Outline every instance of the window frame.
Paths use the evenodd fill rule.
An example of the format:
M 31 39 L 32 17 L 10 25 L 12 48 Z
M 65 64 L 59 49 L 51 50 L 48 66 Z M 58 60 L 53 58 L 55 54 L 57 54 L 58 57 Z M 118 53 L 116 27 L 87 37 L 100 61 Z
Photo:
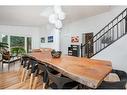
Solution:
M 27 38 L 31 38 L 31 50 L 32 48 L 32 37 L 30 36 L 20 35 L 22 36 L 18 35 L 9 35 L 1 33 L 3 34 L 0 35 L 1 37 L 0 41 L 1 40 L 2 42 L 2 35 L 6 35 L 7 37 L 7 41 L 9 49 L 8 47 L 9 52 L 11 49 L 10 45 L 11 41 L 10 38 L 11 36 L 24 37 L 25 39 L 24 44 L 24 48 L 26 52 L 27 53 L 28 53 L 27 50 L 28 52 L 27 47 Z

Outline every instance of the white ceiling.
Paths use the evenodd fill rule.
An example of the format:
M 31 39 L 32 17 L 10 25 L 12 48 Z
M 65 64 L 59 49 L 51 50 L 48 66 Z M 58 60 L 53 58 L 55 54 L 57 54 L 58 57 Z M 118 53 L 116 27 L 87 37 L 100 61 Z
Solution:
M 39 26 L 46 25 L 48 22 L 48 17 L 42 15 L 48 12 L 49 15 L 50 13 L 53 8 L 53 6 L 0 6 L 0 24 L 3 25 L 16 25 L 35 26 Z M 104 12 L 109 11 L 111 8 L 111 6 L 62 6 L 63 11 L 66 13 L 66 18 L 64 22 L 66 24 L 72 22 L 73 22 L 80 19 L 85 18 L 99 14 L 100 14 Z

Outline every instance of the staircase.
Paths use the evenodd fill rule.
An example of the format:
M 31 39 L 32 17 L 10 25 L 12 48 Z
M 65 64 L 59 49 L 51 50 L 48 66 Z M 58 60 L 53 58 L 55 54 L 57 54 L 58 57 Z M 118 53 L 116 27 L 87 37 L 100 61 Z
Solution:
M 97 54 L 112 44 L 116 41 L 120 39 L 122 37 L 127 34 L 127 8 L 123 11 L 115 18 L 110 22 L 102 29 L 96 34 L 88 41 L 86 42 L 88 43 L 82 44 L 81 45 L 81 57 L 88 56 L 86 57 L 90 58 Z M 87 50 L 87 54 L 85 54 L 85 52 L 83 51 Z M 93 49 L 91 52 L 91 48 Z

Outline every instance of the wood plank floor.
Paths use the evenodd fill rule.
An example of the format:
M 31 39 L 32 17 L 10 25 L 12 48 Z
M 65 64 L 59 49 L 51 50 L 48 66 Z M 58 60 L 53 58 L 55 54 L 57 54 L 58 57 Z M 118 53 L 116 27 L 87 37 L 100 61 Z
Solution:
M 7 66 L 5 63 L 4 68 L 2 71 L 1 64 L 0 62 L 0 89 L 28 89 L 29 77 L 26 81 L 26 82 L 21 83 L 20 80 L 20 75 L 19 77 L 17 73 L 20 66 L 20 62 L 16 62 L 15 66 L 13 63 L 11 66 L 9 71 L 8 72 Z M 42 79 L 40 78 L 38 81 L 36 90 L 37 89 L 42 89 L 42 80 L 41 82 Z

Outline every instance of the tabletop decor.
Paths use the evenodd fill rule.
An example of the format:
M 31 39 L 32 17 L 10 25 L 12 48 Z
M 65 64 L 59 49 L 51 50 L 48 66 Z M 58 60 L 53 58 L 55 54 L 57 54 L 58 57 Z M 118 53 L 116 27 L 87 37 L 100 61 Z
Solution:
M 52 50 L 51 53 L 52 57 L 55 58 L 60 58 L 60 57 L 62 53 L 63 52 L 59 51 Z

